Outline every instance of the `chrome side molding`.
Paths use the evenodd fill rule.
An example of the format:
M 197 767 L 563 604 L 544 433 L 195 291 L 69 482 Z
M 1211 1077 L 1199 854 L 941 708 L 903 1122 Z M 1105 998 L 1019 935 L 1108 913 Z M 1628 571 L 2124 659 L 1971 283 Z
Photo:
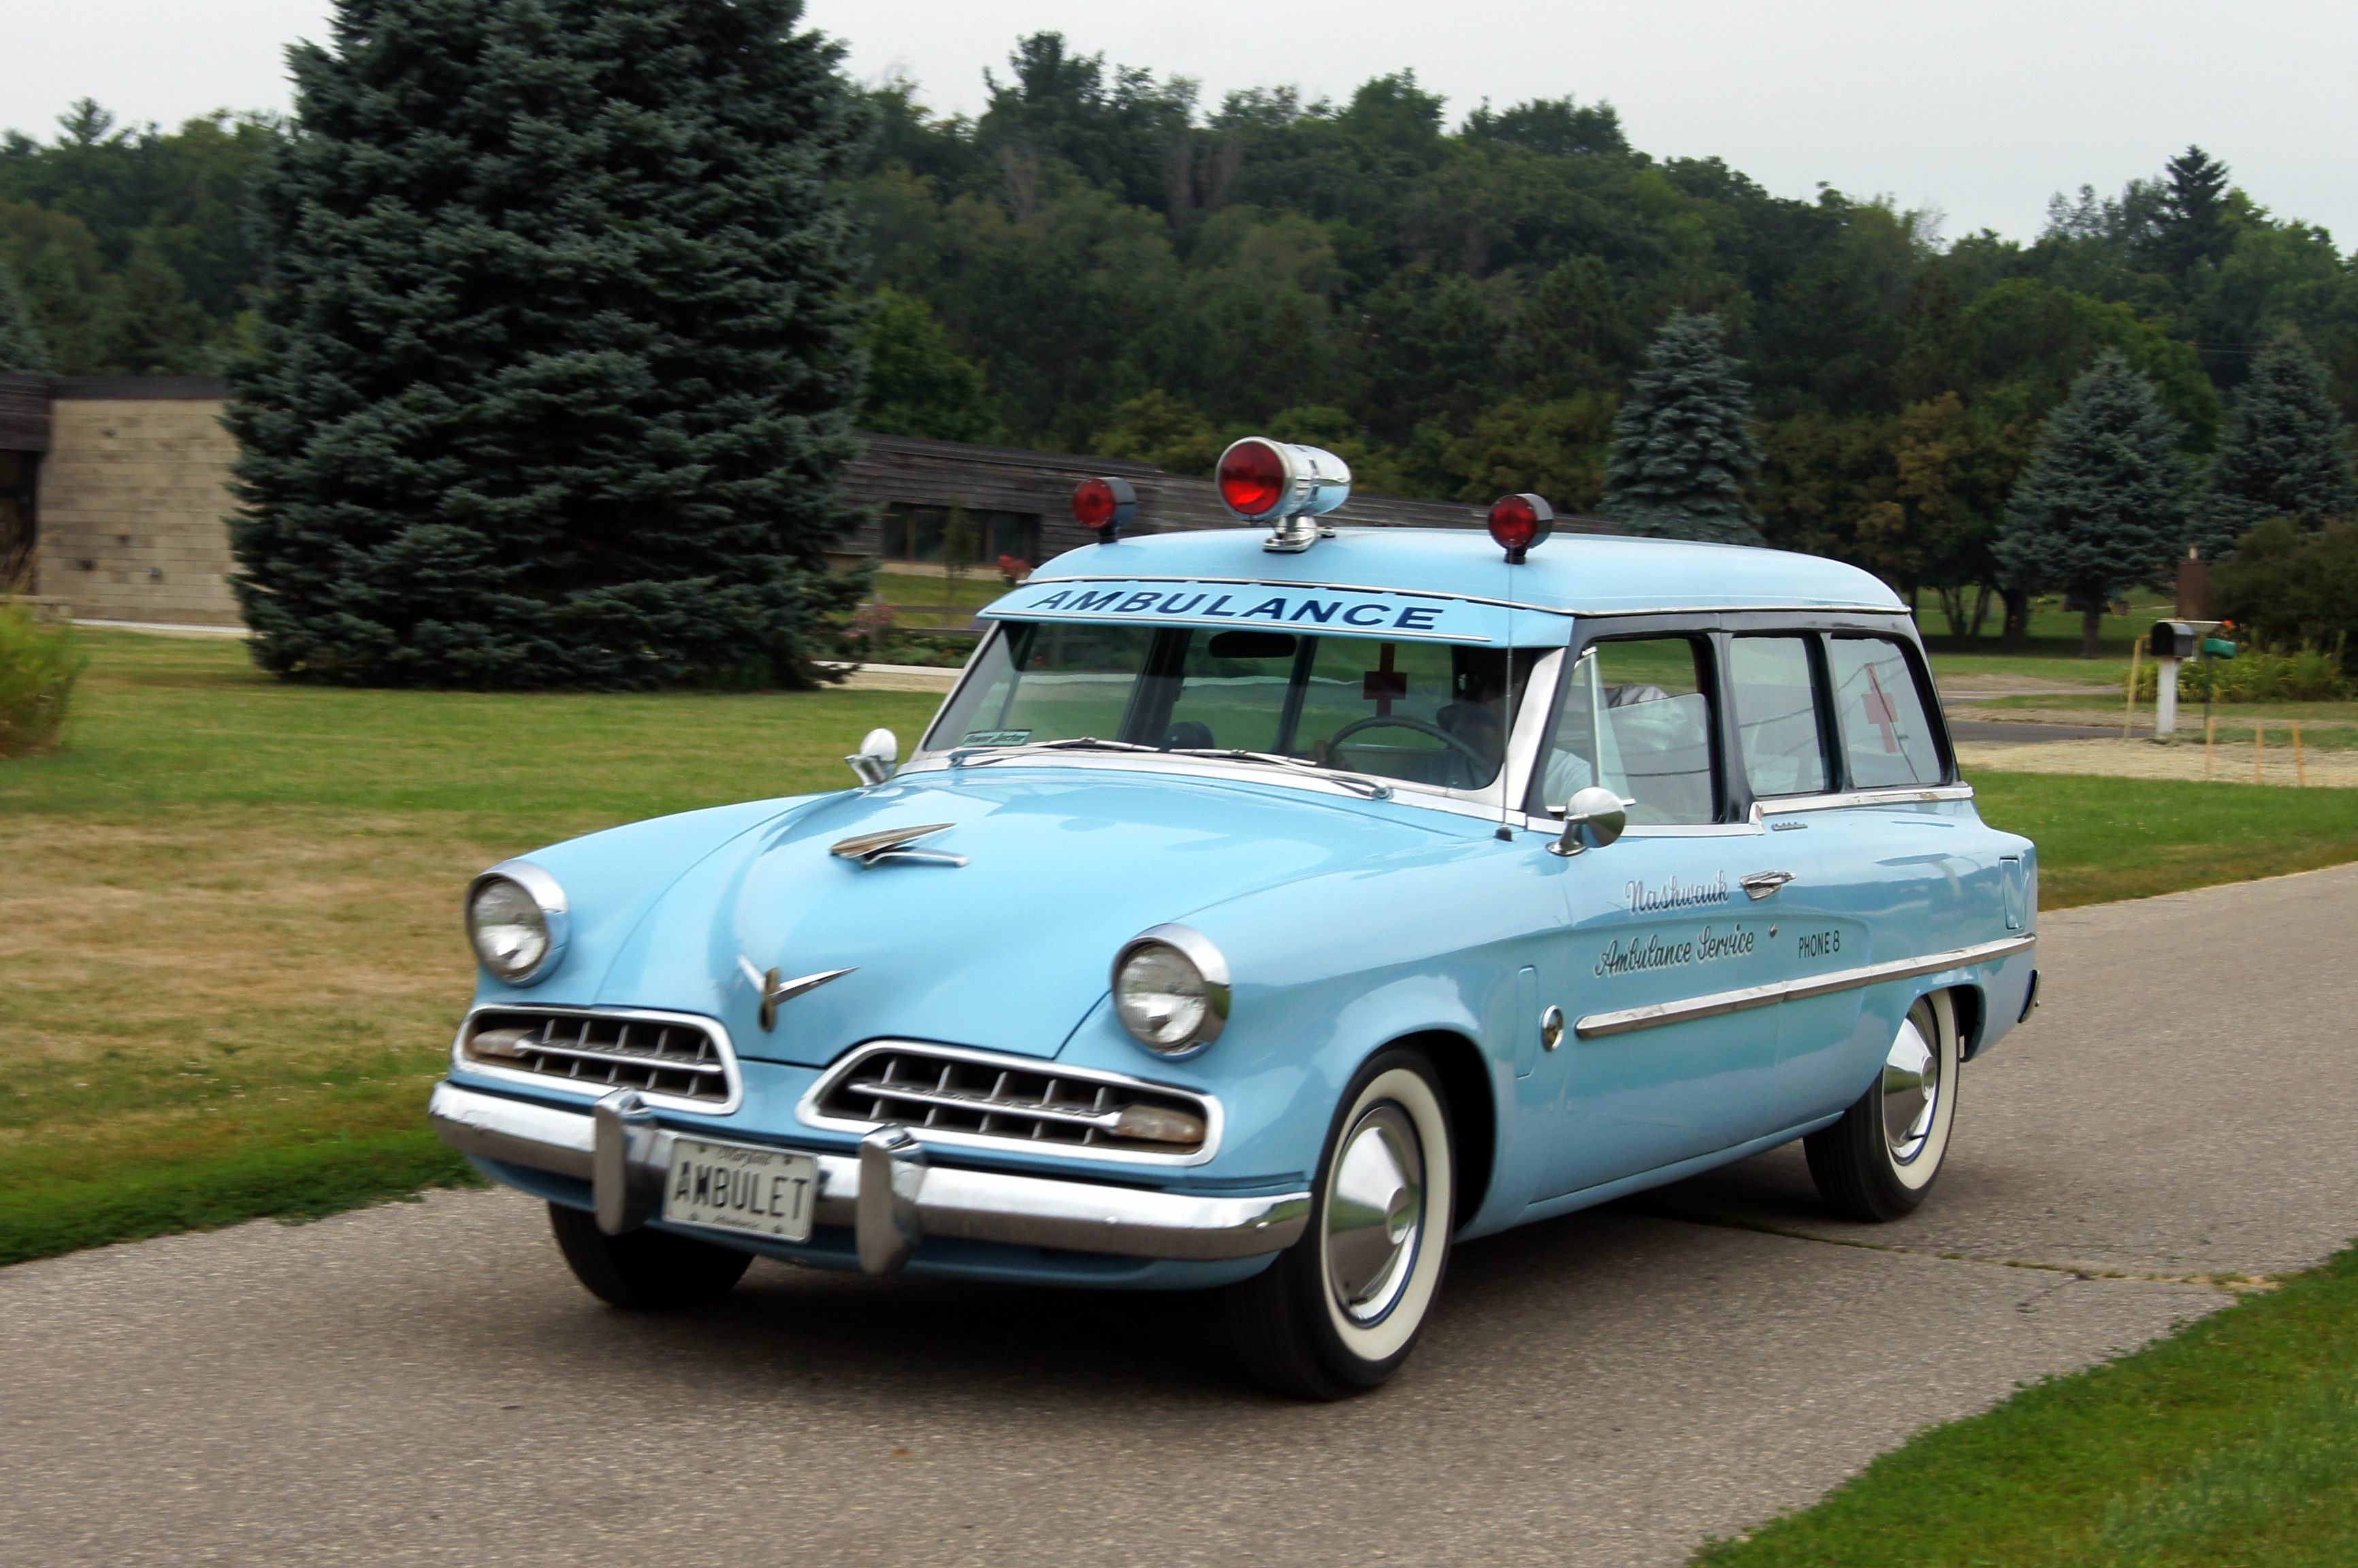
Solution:
M 2037 937 L 2028 935 L 1926 956 L 1825 972 L 1820 975 L 1585 1016 L 1574 1026 L 1580 1038 L 1599 1038 L 1728 1013 L 1992 961 L 2032 949 Z

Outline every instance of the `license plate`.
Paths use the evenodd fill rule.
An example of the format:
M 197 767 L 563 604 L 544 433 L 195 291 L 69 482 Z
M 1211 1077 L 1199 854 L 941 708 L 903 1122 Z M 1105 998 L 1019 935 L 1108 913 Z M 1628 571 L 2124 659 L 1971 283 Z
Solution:
M 663 1207 L 665 1221 L 728 1229 L 785 1241 L 805 1242 L 811 1238 L 819 1173 L 814 1156 L 778 1149 L 674 1137 Z

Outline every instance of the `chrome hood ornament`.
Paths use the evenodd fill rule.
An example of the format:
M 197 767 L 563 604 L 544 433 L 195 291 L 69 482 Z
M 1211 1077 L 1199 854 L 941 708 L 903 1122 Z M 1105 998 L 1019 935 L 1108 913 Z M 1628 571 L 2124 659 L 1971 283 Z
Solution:
M 826 970 L 789 979 L 783 978 L 782 971 L 774 967 L 765 971 L 757 968 L 749 958 L 741 956 L 738 961 L 741 970 L 760 997 L 759 1022 L 764 1033 L 774 1029 L 778 1005 L 857 970 L 855 966 Z
M 890 861 L 908 861 L 963 867 L 969 863 L 968 857 L 951 852 L 907 848 L 914 840 L 953 828 L 957 824 L 946 823 L 891 829 L 846 838 L 832 844 L 830 852 L 837 857 L 853 860 L 866 868 Z

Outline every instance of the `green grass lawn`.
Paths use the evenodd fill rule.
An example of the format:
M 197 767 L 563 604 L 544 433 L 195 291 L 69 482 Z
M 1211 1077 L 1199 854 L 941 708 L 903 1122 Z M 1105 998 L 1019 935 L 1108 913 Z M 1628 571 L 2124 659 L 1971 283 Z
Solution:
M 1698 1568 L 2343 1568 L 2358 1560 L 2358 1249 L 2125 1358 L 2031 1388 L 1985 1415 L 1931 1430 L 1882 1458 L 1817 1506 L 1698 1554 Z
M 1931 598 L 1925 598 L 1920 621 L 1936 676 L 1945 684 L 1959 677 L 2016 676 L 2065 682 L 2108 685 L 2117 691 L 2131 657 L 2132 644 L 2148 632 L 2154 621 L 2169 617 L 2175 611 L 2171 601 L 2147 594 L 2133 596 L 2129 616 L 2104 615 L 2099 628 L 2100 658 L 2082 659 L 2079 614 L 2062 610 L 2059 599 L 2035 600 L 2025 643 L 2019 649 L 2000 650 L 1994 633 L 1968 644 L 1946 635 L 1946 622 Z

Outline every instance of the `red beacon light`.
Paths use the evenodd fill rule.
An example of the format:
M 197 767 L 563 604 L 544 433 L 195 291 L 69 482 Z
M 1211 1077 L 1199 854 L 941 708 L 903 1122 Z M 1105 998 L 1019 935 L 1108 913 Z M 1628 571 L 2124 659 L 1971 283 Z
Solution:
M 1249 436 L 1231 444 L 1221 456 L 1217 470 L 1217 487 L 1224 506 L 1242 522 L 1271 522 L 1274 529 L 1264 548 L 1295 553 L 1309 547 L 1320 535 L 1312 519 L 1337 509 L 1348 498 L 1351 481 L 1349 467 L 1336 455 L 1317 448 Z
M 1083 481 L 1076 489 L 1071 502 L 1075 520 L 1084 528 L 1096 534 L 1100 544 L 1114 542 L 1138 509 L 1134 487 L 1122 478 L 1103 475 Z
M 1505 550 L 1509 564 L 1523 564 L 1530 549 L 1545 541 L 1552 532 L 1554 514 L 1549 503 L 1537 493 L 1522 492 L 1503 497 L 1493 503 L 1487 517 L 1489 535 Z

